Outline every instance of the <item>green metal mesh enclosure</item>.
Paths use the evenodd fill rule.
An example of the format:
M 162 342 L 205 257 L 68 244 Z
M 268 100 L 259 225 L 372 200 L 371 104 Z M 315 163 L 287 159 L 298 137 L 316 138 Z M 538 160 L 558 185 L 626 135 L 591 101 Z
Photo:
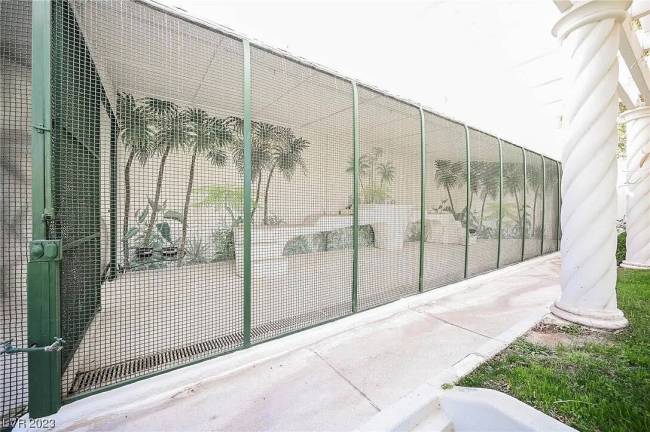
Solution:
M 61 240 L 63 249 L 60 275 L 60 334 L 66 341 L 60 371 L 54 369 L 64 403 L 111 387 L 248 346 L 520 261 L 523 247 L 527 259 L 543 253 L 556 251 L 558 234 L 558 163 L 533 153 L 526 150 L 526 176 L 522 148 L 498 139 L 270 48 L 248 42 L 228 31 L 149 2 L 122 0 L 95 2 L 52 0 L 50 49 L 37 54 L 49 60 L 51 100 L 34 106 L 51 110 L 51 151 L 46 167 L 51 174 L 52 207 L 47 215 L 47 239 Z M 12 0 L 0 3 L 0 137 L 2 180 L 2 339 L 25 347 L 27 320 L 27 247 L 44 217 L 36 212 L 32 186 L 38 195 L 46 195 L 50 185 L 32 184 L 31 5 Z M 25 413 L 27 402 L 27 358 L 24 354 L 1 355 L 3 425 Z
M 530 151 L 526 151 L 526 178 L 525 243 L 524 258 L 527 259 L 541 255 L 541 248 L 543 220 L 543 191 L 544 193 L 542 156 L 536 153 Z
M 549 158 L 544 157 L 545 180 L 544 185 L 545 190 L 544 197 L 544 211 L 543 254 L 554 252 L 558 250 L 558 236 L 559 196 L 559 191 L 558 187 L 559 175 L 557 163 Z
M 503 140 L 502 144 L 503 166 L 502 224 L 501 232 L 500 265 L 504 266 L 522 261 L 524 206 L 524 189 L 525 188 L 523 149 Z
M 417 108 L 364 87 L 359 87 L 360 182 L 361 188 L 359 216 L 360 225 L 369 226 L 373 233 L 373 248 L 359 248 L 359 309 L 366 309 L 418 292 L 419 244 L 420 181 L 419 162 L 421 140 L 420 129 L 420 114 Z
M 468 275 L 475 275 L 491 270 L 496 269 L 499 251 L 499 233 L 500 159 L 499 141 L 494 137 L 470 128 L 469 134 L 470 154 L 470 189 L 469 220 L 470 242 L 468 249 Z
M 1 317 L 0 341 L 10 340 L 18 346 L 25 346 L 27 337 L 26 269 L 28 242 L 31 237 L 31 113 L 29 108 L 31 101 L 31 5 L 17 0 L 0 2 L 0 155 L 0 183 L 2 242 L 0 249 Z M 0 421 L 3 428 L 26 412 L 27 406 L 27 354 L 0 355 Z
M 252 260 L 252 308 L 253 342 L 259 341 L 310 326 L 351 313 L 352 255 L 352 210 L 353 177 L 350 164 L 353 152 L 351 83 L 259 48 L 251 48 L 253 145 L 252 160 L 253 201 Z
M 466 184 L 466 135 L 464 126 L 425 111 L 425 137 L 426 141 L 425 168 L 425 238 L 423 276 L 423 289 L 428 290 L 459 281 L 464 278 L 465 251 L 466 235 L 465 210 L 467 201 Z

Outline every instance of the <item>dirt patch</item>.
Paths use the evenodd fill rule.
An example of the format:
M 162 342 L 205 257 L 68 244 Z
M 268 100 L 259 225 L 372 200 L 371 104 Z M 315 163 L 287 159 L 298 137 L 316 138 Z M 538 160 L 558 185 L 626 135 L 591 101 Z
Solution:
M 552 318 L 547 318 L 532 329 L 525 335 L 526 341 L 534 344 L 543 346 L 554 349 L 561 345 L 568 346 L 583 346 L 589 343 L 608 344 L 611 332 L 602 331 L 591 329 L 577 325 L 560 323 Z

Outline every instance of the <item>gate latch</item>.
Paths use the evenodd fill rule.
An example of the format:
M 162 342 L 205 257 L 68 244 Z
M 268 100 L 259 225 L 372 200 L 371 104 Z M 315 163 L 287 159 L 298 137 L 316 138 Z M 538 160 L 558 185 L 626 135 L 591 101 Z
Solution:
M 40 351 L 49 352 L 57 352 L 62 350 L 65 343 L 64 338 L 54 337 L 54 341 L 51 345 L 38 347 L 39 346 L 34 346 L 26 348 L 20 348 L 12 346 L 11 340 L 4 341 L 0 343 L 0 354 L 12 354 L 22 352 L 36 352 Z

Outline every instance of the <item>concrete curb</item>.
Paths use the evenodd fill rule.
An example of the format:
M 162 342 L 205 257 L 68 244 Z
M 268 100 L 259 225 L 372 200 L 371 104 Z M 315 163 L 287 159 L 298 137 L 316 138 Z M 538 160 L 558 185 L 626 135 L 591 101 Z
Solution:
M 416 389 L 402 398 L 390 407 L 385 408 L 359 429 L 360 432 L 381 431 L 405 431 L 412 430 L 425 419 L 435 414 L 437 410 L 441 409 L 440 398 L 444 391 L 442 386 L 446 384 L 452 384 L 470 373 L 483 363 L 489 360 L 544 319 L 550 311 L 546 308 L 538 313 L 518 322 L 492 340 L 480 346 L 475 353 L 470 354 L 451 367 L 443 371 L 434 378 Z M 440 411 L 440 419 L 447 417 Z

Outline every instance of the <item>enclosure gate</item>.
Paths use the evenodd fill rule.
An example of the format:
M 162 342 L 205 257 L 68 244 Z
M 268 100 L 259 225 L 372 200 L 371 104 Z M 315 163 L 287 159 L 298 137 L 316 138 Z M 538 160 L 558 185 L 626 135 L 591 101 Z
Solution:
M 1 143 L 3 155 L 3 199 L 2 220 L 13 236 L 2 244 L 3 338 L 30 351 L 3 355 L 3 426 L 24 413 L 29 386 L 29 411 L 33 418 L 56 412 L 62 403 L 330 321 L 416 293 L 425 291 L 559 249 L 560 163 L 364 85 L 153 3 L 128 0 L 103 1 L 39 0 L 30 4 L 12 0 L 0 4 L 2 79 Z

